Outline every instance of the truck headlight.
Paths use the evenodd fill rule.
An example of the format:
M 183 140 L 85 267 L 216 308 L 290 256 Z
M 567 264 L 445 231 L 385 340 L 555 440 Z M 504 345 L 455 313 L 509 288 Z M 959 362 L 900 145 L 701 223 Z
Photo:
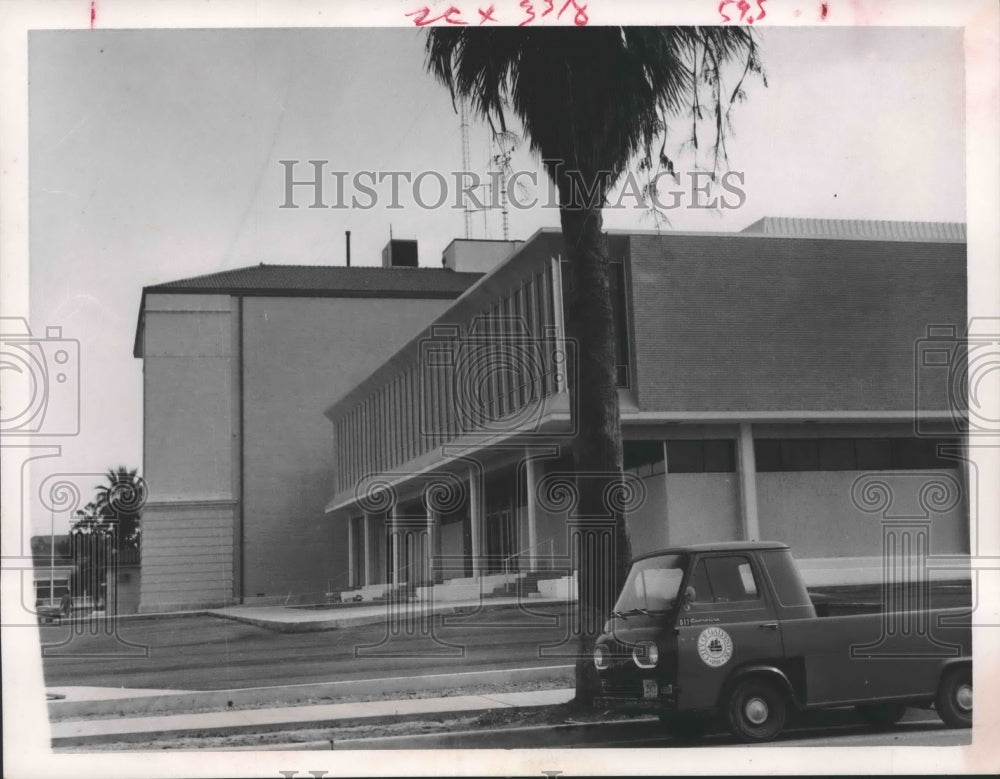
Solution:
M 659 652 L 658 647 L 655 642 L 642 642 L 634 646 L 632 654 L 635 664 L 640 668 L 648 669 L 653 668 L 657 665 L 659 658 Z
M 595 666 L 598 670 L 604 670 L 610 667 L 610 654 L 606 646 L 602 644 L 598 644 L 593 651 L 593 658 Z

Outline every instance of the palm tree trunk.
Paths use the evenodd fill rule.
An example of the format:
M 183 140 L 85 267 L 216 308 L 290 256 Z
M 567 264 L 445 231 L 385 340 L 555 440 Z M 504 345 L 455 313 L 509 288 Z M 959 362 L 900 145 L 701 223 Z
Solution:
M 598 680 L 592 661 L 593 646 L 611 610 L 630 558 L 624 515 L 609 497 L 621 482 L 622 452 L 608 250 L 602 228 L 601 208 L 562 207 L 561 222 L 571 277 L 567 323 L 568 335 L 575 344 L 575 356 L 570 363 L 570 387 L 574 427 L 573 450 L 578 496 L 575 515 L 571 520 L 572 553 L 578 574 L 578 603 L 577 634 L 579 650 L 576 665 L 576 706 L 590 706 L 598 690 Z

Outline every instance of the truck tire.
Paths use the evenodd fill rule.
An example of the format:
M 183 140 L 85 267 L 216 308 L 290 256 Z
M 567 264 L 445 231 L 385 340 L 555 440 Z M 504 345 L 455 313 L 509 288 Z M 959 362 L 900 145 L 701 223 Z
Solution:
M 748 743 L 770 741 L 779 735 L 785 724 L 787 706 L 783 692 L 771 681 L 760 678 L 750 678 L 739 683 L 732 692 L 729 698 L 727 708 L 727 717 L 730 729 L 740 740 Z
M 879 726 L 888 726 L 897 723 L 906 711 L 907 705 L 899 703 L 884 703 L 880 704 L 869 704 L 856 706 L 855 710 L 861 719 L 869 724 Z
M 935 708 L 940 718 L 951 728 L 970 728 L 972 724 L 972 682 L 971 667 L 966 666 L 946 671 L 942 677 L 935 701 Z

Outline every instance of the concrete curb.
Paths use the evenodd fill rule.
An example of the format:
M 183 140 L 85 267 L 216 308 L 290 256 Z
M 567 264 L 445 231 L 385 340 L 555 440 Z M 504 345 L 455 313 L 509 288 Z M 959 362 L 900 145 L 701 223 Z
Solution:
M 617 731 L 622 731 L 622 735 L 656 737 L 665 735 L 664 727 L 654 718 L 643 717 L 626 720 L 604 723 L 570 723 L 551 725 L 537 725 L 509 728 L 473 730 L 400 736 L 331 740 L 331 748 L 338 751 L 353 750 L 455 749 L 523 749 L 528 739 L 532 749 L 563 746 L 568 742 L 577 742 L 590 736 L 595 740 L 606 741 L 614 737 Z
M 217 747 L 205 751 L 252 751 L 256 752 L 265 751 L 327 751 L 332 749 L 332 743 L 328 740 L 314 740 L 316 741 L 292 742 L 286 742 L 270 744 L 236 746 L 228 747 Z
M 233 706 L 286 704 L 291 705 L 312 699 L 335 699 L 350 696 L 451 689 L 508 682 L 553 681 L 573 685 L 574 669 L 572 665 L 548 666 L 403 677 L 392 677 L 282 686 L 276 686 L 138 696 L 129 698 L 90 700 L 55 700 L 48 703 L 49 716 L 52 722 L 93 715 L 127 716 L 178 713 L 198 709 L 226 710 Z

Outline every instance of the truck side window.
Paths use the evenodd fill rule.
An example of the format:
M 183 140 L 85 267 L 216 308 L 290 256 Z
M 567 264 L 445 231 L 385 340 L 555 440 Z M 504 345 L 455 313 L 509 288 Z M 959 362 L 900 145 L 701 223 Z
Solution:
M 705 558 L 698 562 L 689 582 L 689 586 L 694 588 L 695 592 L 692 602 L 697 603 L 710 603 L 714 602 L 714 598 L 708 576 Z
M 703 557 L 698 563 L 691 577 L 690 584 L 695 590 L 694 603 L 723 603 L 758 600 L 759 592 L 749 560 L 743 556 Z

